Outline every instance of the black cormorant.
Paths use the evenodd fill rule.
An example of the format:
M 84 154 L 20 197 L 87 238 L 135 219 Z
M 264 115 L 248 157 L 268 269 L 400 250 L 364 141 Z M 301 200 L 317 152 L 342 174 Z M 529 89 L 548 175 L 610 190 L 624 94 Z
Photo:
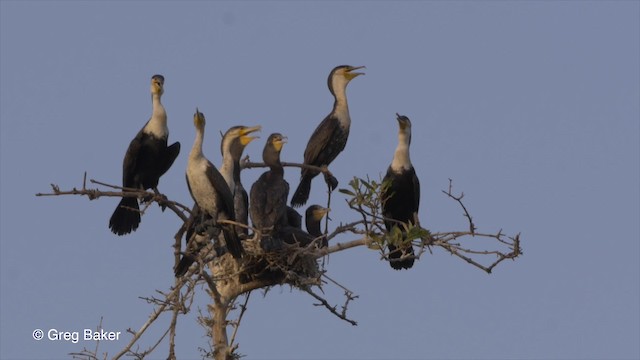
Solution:
M 240 162 L 245 146 L 258 137 L 250 136 L 251 133 L 261 130 L 260 126 L 249 127 L 243 126 L 234 126 L 227 131 L 224 135 L 221 144 L 221 150 L 223 158 L 220 170 L 234 196 L 234 205 L 236 221 L 246 225 L 248 224 L 248 196 L 246 191 L 242 185 L 240 175 Z M 247 228 L 238 227 L 238 231 L 245 234 L 249 233 Z
M 198 206 L 202 216 L 211 218 L 214 224 L 221 219 L 235 221 L 235 213 L 232 193 L 224 178 L 212 163 L 203 155 L 202 148 L 205 125 L 205 116 L 197 110 L 194 116 L 194 123 L 196 130 L 196 137 L 189 156 L 186 174 L 187 184 L 191 195 Z M 243 252 L 243 248 L 234 226 L 230 225 L 221 225 L 226 247 L 234 258 L 240 258 Z M 175 269 L 176 276 L 183 275 L 195 259 L 192 254 L 186 253 Z
M 250 192 L 250 203 L 249 212 L 253 226 L 264 234 L 267 234 L 277 226 L 286 226 L 287 222 L 287 201 L 289 190 L 289 185 L 284 178 L 284 170 L 280 160 L 280 153 L 284 144 L 286 143 L 286 138 L 277 132 L 269 136 L 265 145 L 263 152 L 263 162 L 271 168 L 262 174 L 252 186 Z
M 362 73 L 354 71 L 365 67 L 363 66 L 356 67 L 343 65 L 333 69 L 328 78 L 329 89 L 335 99 L 332 111 L 318 126 L 310 137 L 304 153 L 304 164 L 320 167 L 328 166 L 346 146 L 351 122 L 346 95 L 346 87 L 351 80 Z M 304 168 L 301 171 L 301 181 L 291 200 L 291 206 L 298 207 L 303 205 L 307 202 L 310 192 L 312 179 L 318 175 L 317 171 Z M 336 178 L 324 176 L 332 191 L 338 184 Z
M 314 237 L 314 239 L 319 237 L 323 235 L 321 228 L 321 220 L 327 215 L 330 210 L 329 208 L 325 208 L 319 205 L 312 205 L 307 208 L 305 215 L 305 221 L 307 230 L 310 235 Z M 318 247 L 325 247 L 328 245 L 326 237 L 324 237 Z
M 306 232 L 299 227 L 290 224 L 278 229 L 276 236 L 276 238 L 287 244 L 298 244 L 302 247 L 308 246 L 313 241 L 319 237 L 323 236 L 321 229 L 321 221 L 329 211 L 329 209 L 318 205 L 313 205 L 308 207 L 305 213 L 305 223 L 307 231 Z M 327 247 L 327 242 L 326 238 L 324 238 L 317 243 L 317 247 Z M 278 250 L 281 246 L 278 244 L 270 244 L 272 248 L 265 250 Z
M 410 158 L 411 126 L 411 122 L 408 117 L 396 114 L 399 126 L 398 143 L 392 162 L 388 169 L 383 181 L 389 184 L 382 195 L 383 199 L 383 215 L 386 219 L 385 226 L 389 233 L 397 225 L 401 231 L 404 227 L 399 223 L 409 223 L 416 224 L 420 198 L 420 185 Z M 412 268 L 414 261 L 413 256 L 414 252 L 410 242 L 401 246 L 388 245 L 390 264 L 396 270 Z M 408 257 L 400 260 L 404 256 Z
M 163 93 L 164 77 L 160 75 L 154 75 L 151 80 L 151 90 L 153 110 L 150 119 L 130 143 L 123 161 L 123 187 L 141 189 L 154 189 L 157 193 L 157 187 L 160 177 L 170 168 L 180 151 L 180 143 L 176 142 L 167 147 L 167 142 L 169 133 L 167 125 L 167 117 L 165 109 L 161 102 L 161 97 Z M 110 218 L 109 227 L 114 234 L 125 235 L 137 229 L 141 220 L 137 197 L 123 197 Z

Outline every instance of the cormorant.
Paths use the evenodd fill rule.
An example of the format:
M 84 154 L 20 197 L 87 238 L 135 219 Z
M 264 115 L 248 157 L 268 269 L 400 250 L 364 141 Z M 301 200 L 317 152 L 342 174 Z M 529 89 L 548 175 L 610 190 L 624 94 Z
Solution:
M 203 114 L 196 109 L 194 116 L 194 123 L 196 130 L 196 137 L 189 156 L 186 174 L 187 184 L 191 195 L 203 216 L 210 217 L 214 224 L 221 219 L 235 221 L 233 195 L 223 176 L 209 160 L 203 155 L 202 148 L 206 121 Z M 243 248 L 235 230 L 235 226 L 229 225 L 221 225 L 227 249 L 234 258 L 240 258 L 243 252 Z M 195 259 L 192 254 L 186 253 L 176 267 L 175 272 L 177 277 L 184 274 Z
M 154 75 L 151 80 L 151 90 L 153 111 L 150 119 L 131 141 L 124 158 L 123 165 L 123 187 L 141 189 L 145 190 L 152 188 L 157 192 L 157 187 L 160 177 L 170 168 L 180 151 L 180 143 L 176 142 L 167 147 L 167 142 L 169 133 L 167 125 L 167 117 L 165 109 L 161 102 L 161 97 L 163 93 L 164 77 L 160 75 Z M 109 227 L 114 234 L 124 235 L 136 230 L 141 220 L 137 197 L 123 197 L 110 218 Z
M 249 213 L 252 221 L 253 227 L 261 231 L 266 234 L 278 226 L 286 226 L 288 221 L 287 216 L 287 208 L 286 204 L 289 191 L 289 185 L 284 178 L 284 170 L 280 160 L 280 153 L 284 144 L 286 143 L 286 137 L 278 133 L 269 135 L 263 151 L 263 162 L 271 168 L 262 174 L 252 186 L 250 192 L 250 202 Z
M 385 218 L 385 225 L 387 232 L 391 232 L 394 227 L 398 226 L 400 230 L 404 229 L 400 223 L 416 224 L 420 198 L 420 184 L 410 159 L 411 123 L 408 117 L 396 114 L 399 126 L 398 143 L 392 162 L 388 169 L 383 181 L 390 183 L 382 194 L 383 200 L 383 214 Z M 389 251 L 390 266 L 396 270 L 412 268 L 414 261 L 413 257 L 414 252 L 410 242 L 402 246 L 388 245 Z M 409 257 L 400 260 L 405 255 Z
M 236 221 L 246 225 L 248 224 L 248 196 L 246 191 L 242 185 L 240 175 L 240 162 L 245 146 L 258 137 L 252 136 L 248 136 L 252 133 L 261 130 L 260 126 L 249 127 L 243 126 L 234 126 L 227 131 L 224 135 L 221 144 L 221 151 L 223 158 L 222 164 L 220 171 L 234 196 L 234 205 Z M 237 227 L 237 231 L 248 235 L 248 228 Z
M 329 208 L 325 208 L 319 205 L 312 205 L 307 208 L 305 215 L 305 221 L 307 230 L 309 234 L 315 238 L 323 235 L 321 228 L 321 221 L 325 215 L 327 215 L 330 210 Z M 324 237 L 318 247 L 326 247 L 328 244 L 326 237 Z
M 364 68 L 364 66 L 355 67 L 346 65 L 342 65 L 333 69 L 328 78 L 328 87 L 335 100 L 331 113 L 320 123 L 311 136 L 304 153 L 304 164 L 320 167 L 328 166 L 346 146 L 351 122 L 346 95 L 346 87 L 352 79 L 365 73 L 353 72 L 358 69 Z M 308 200 L 311 187 L 311 180 L 318 175 L 318 171 L 302 168 L 301 173 L 301 181 L 291 200 L 291 206 L 298 207 L 304 205 Z M 339 184 L 333 176 L 325 176 L 325 180 L 332 191 Z
M 278 229 L 276 236 L 276 238 L 287 244 L 298 244 L 302 247 L 308 246 L 313 241 L 323 235 L 321 229 L 321 221 L 329 211 L 329 209 L 318 205 L 313 205 L 308 207 L 305 213 L 306 232 L 299 227 L 291 224 Z M 317 243 L 317 247 L 327 247 L 327 241 L 324 237 L 322 241 Z M 280 244 L 270 244 L 272 248 L 265 250 L 270 251 L 277 250 L 280 248 Z

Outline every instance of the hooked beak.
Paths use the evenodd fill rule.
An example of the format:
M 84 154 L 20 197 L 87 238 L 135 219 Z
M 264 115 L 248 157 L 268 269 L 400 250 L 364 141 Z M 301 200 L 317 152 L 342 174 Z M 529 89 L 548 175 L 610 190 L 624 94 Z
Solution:
M 348 69 L 347 73 L 349 77 L 349 79 L 352 79 L 360 75 L 364 75 L 366 73 L 360 72 L 354 72 L 355 70 L 367 68 L 364 66 L 355 66 L 357 67 L 352 67 L 349 69 Z
M 329 220 L 331 220 L 328 215 L 331 209 L 329 208 L 319 208 L 321 209 L 316 209 L 314 216 L 317 220 L 321 220 L 326 214 Z
M 401 129 L 405 129 L 408 125 L 409 121 L 408 117 L 396 113 L 397 118 L 396 119 Z
M 246 146 L 248 144 L 252 141 L 259 138 L 259 136 L 248 136 L 248 135 L 257 131 L 261 131 L 261 127 L 262 126 L 259 125 L 251 127 L 246 127 L 241 130 L 240 135 L 241 143 Z

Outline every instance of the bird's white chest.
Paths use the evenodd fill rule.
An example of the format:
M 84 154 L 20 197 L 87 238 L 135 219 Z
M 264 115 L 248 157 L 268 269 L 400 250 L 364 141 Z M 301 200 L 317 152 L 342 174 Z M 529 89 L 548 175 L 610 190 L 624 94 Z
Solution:
M 409 153 L 409 147 L 401 143 L 397 148 L 394 154 L 393 161 L 392 159 L 391 167 L 395 172 L 399 172 L 409 170 L 412 166 Z
M 346 103 L 346 102 L 343 104 L 338 104 L 335 109 L 334 113 L 340 124 L 343 128 L 348 128 L 350 125 L 351 121 L 348 107 Z
M 211 182 L 206 174 L 207 166 L 208 166 L 206 161 L 195 161 L 193 165 L 188 167 L 187 172 L 187 178 L 191 191 L 191 195 L 200 208 L 212 215 L 217 214 L 217 194 Z

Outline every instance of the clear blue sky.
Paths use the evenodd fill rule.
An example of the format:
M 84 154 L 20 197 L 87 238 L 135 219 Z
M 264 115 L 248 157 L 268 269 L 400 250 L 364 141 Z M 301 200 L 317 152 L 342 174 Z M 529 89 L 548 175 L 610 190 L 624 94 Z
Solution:
M 347 89 L 353 123 L 347 148 L 331 168 L 344 186 L 353 175 L 377 177 L 389 165 L 396 142 L 396 111 L 413 119 L 412 158 L 422 183 L 421 220 L 432 231 L 462 230 L 466 225 L 459 208 L 441 193 L 452 177 L 457 190 L 461 190 L 481 232 L 522 232 L 524 256 L 515 262 L 506 262 L 490 276 L 439 250 L 421 259 L 411 271 L 395 272 L 372 251 L 357 249 L 330 257 L 328 274 L 361 296 L 350 306 L 350 316 L 360 323 L 355 328 L 312 305 L 315 300 L 296 290 L 275 288 L 265 296 L 253 294 L 239 335 L 240 351 L 251 359 L 494 359 L 635 359 L 639 358 L 640 214 L 640 90 L 639 1 L 395 2 L 160 2 L 0 1 L 1 160 L 0 357 L 4 359 L 68 359 L 67 353 L 95 347 L 93 342 L 34 341 L 31 335 L 34 328 L 75 331 L 95 327 L 102 316 L 105 330 L 138 329 L 152 309 L 138 298 L 173 285 L 173 235 L 180 225 L 178 217 L 154 207 L 144 217 L 140 229 L 132 236 L 116 237 L 106 227 L 117 200 L 110 197 L 93 202 L 81 197 L 35 198 L 34 193 L 49 191 L 52 182 L 64 189 L 82 186 L 82 174 L 108 183 L 120 182 L 123 151 L 150 114 L 149 78 L 157 72 L 166 76 L 164 102 L 169 116 L 170 140 L 182 141 L 183 152 L 159 184 L 160 190 L 176 201 L 191 203 L 183 176 L 193 137 L 192 115 L 197 105 L 207 116 L 206 154 L 219 164 L 219 133 L 236 124 L 263 125 L 262 139 L 249 145 L 247 153 L 257 161 L 268 133 L 281 132 L 290 138 L 282 153 L 283 160 L 300 162 L 308 137 L 333 104 L 325 83 L 329 71 L 338 64 L 367 65 L 366 76 L 356 78 Z M 207 343 L 194 311 L 179 320 L 178 358 L 200 358 L 197 348 Z M 167 315 L 139 343 L 149 347 L 169 323 Z M 336 221 L 355 218 L 335 196 L 332 216 Z M 127 341 L 102 342 L 100 351 L 114 355 Z M 324 203 L 322 182 L 315 180 L 311 203 Z M 244 185 L 248 187 L 262 170 L 243 172 Z M 341 302 L 340 290 L 326 288 L 330 301 Z M 297 186 L 298 171 L 286 170 L 287 181 Z M 152 357 L 166 358 L 166 343 Z M 197 303 L 203 307 L 207 298 L 201 292 Z

